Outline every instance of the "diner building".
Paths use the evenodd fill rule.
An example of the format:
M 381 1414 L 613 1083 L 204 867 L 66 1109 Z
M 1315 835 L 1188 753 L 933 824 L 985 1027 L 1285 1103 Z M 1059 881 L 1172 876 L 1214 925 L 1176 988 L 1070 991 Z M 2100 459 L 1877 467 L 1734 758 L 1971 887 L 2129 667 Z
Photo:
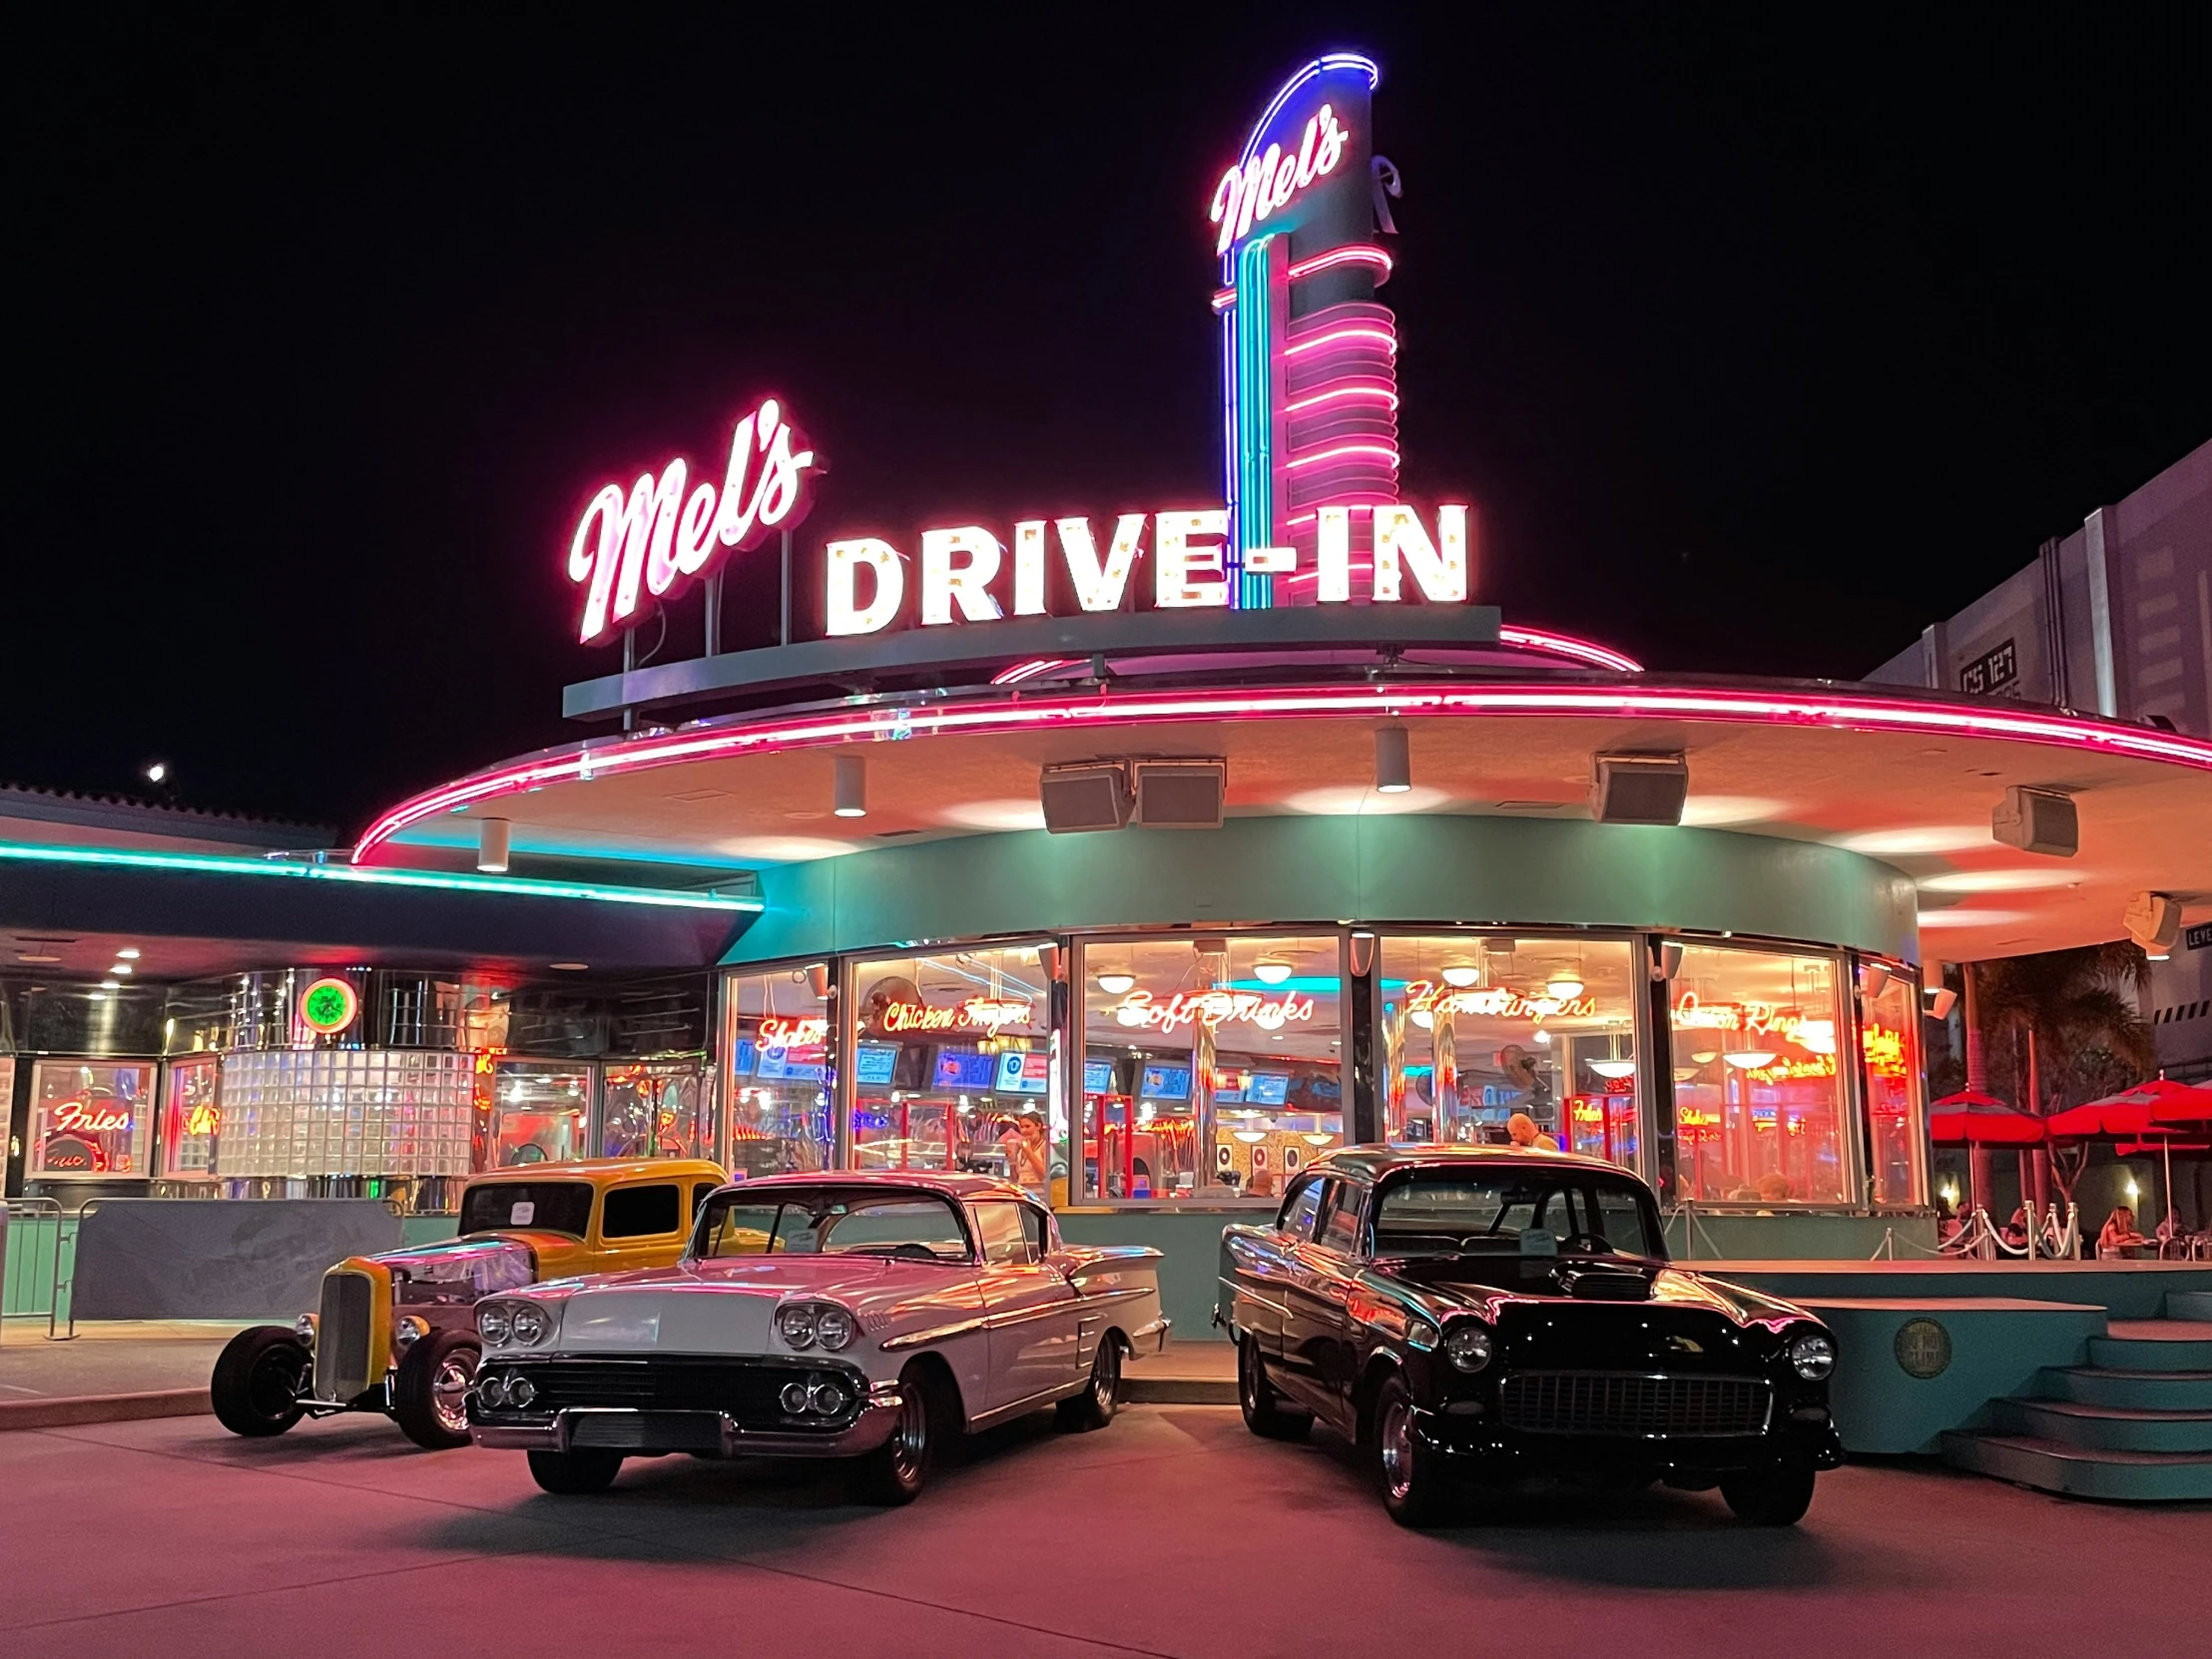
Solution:
M 182 964 L 114 1079 L 94 1078 L 88 1040 L 16 1077 L 14 1191 L 92 1173 L 55 1167 L 58 1104 L 175 1101 L 175 1120 L 80 1104 L 135 1139 L 99 1173 L 192 1190 L 307 1195 L 388 1170 L 429 1210 L 465 1170 L 598 1151 L 712 1152 L 741 1175 L 826 1168 L 990 1170 L 1048 1198 L 1070 1236 L 1167 1245 L 1172 1313 L 1202 1326 L 1222 1222 L 1271 1208 L 1304 1163 L 1344 1141 L 1547 1144 L 1606 1157 L 1654 1183 L 1685 1246 L 1746 1256 L 1867 1256 L 1889 1236 L 1934 1243 L 1924 1048 L 1951 1011 L 1942 963 L 2114 938 L 2136 892 L 2182 892 L 2192 923 L 2212 918 L 2212 742 L 2114 711 L 2078 713 L 1970 687 L 1749 681 L 1661 670 L 1482 602 L 1491 560 L 1476 501 L 1399 495 L 1390 212 L 1399 176 L 1374 148 L 1376 65 L 1347 53 L 1309 64 L 1272 96 L 1195 212 L 1221 262 L 1191 273 L 1192 302 L 1220 317 L 1221 492 L 1114 512 L 845 531 L 802 425 L 803 395 L 749 398 L 734 431 L 701 431 L 692 456 L 586 496 L 571 546 L 547 554 L 610 669 L 563 696 L 584 735 L 396 802 L 342 850 L 78 868 L 0 857 L 0 923 L 23 922 L 35 882 L 84 877 L 45 905 L 105 952 L 148 928 L 227 944 Z M 782 561 L 781 617 L 726 616 L 718 572 L 738 559 Z M 283 890 L 284 913 L 226 928 L 205 885 Z M 657 611 L 700 655 L 635 667 L 631 634 Z M 233 867 L 251 862 L 310 872 L 289 883 Z

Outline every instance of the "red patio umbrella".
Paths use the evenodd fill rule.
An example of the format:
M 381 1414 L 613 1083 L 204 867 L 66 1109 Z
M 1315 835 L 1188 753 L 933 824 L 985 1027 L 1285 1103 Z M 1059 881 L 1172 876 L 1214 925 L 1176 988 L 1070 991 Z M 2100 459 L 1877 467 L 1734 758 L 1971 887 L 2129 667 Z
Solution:
M 2080 1105 L 2054 1114 L 2044 1120 L 2049 1139 L 2063 1141 L 2128 1137 L 2139 1137 L 2150 1131 L 2153 1111 L 2149 1104 L 2116 1096 Z
M 2185 1127 L 2212 1123 L 2212 1089 L 2196 1088 L 2159 1077 L 2050 1117 L 2046 1124 L 2053 1140 L 2107 1139 L 2126 1144 L 2115 1147 L 2117 1156 L 2147 1156 L 2155 1146 L 2164 1163 L 2165 1207 L 2170 1217 L 2172 1200 L 2171 1155 Z M 2185 1143 L 2178 1148 L 2186 1152 L 2193 1149 Z
M 1931 1138 L 1940 1144 L 2031 1146 L 2045 1140 L 2045 1121 L 1978 1091 L 1964 1090 L 1935 1102 L 1930 1111 Z

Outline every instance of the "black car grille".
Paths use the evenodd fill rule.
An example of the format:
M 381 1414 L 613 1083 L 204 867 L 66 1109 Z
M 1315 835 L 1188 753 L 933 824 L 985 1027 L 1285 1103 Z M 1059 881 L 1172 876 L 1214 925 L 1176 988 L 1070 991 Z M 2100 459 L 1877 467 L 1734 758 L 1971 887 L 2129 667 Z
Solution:
M 667 1359 L 651 1361 L 581 1361 L 487 1362 L 483 1371 L 527 1377 L 536 1391 L 524 1415 L 541 1416 L 569 1408 L 611 1407 L 643 1410 L 721 1412 L 743 1427 L 790 1429 L 837 1427 L 852 1420 L 867 1383 L 856 1374 L 841 1368 L 706 1359 Z M 834 1416 L 788 1414 L 779 1396 L 787 1383 L 833 1381 L 840 1384 L 855 1404 Z
M 1506 1377 L 1499 1390 L 1499 1420 L 1507 1427 L 1530 1433 L 1628 1436 L 1657 1439 L 1745 1436 L 1763 1432 L 1769 1416 L 1772 1386 L 1764 1380 L 1747 1378 L 1564 1372 L 1525 1372 Z

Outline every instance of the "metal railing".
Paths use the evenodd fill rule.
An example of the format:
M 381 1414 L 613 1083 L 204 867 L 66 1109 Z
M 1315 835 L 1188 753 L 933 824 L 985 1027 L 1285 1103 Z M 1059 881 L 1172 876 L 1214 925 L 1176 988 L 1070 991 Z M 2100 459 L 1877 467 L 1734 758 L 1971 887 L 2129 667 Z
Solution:
M 63 1291 L 68 1287 L 61 1268 L 65 1252 L 74 1263 L 75 1218 L 66 1216 L 58 1200 L 47 1198 L 18 1198 L 5 1201 L 5 1221 L 0 1223 L 0 1318 L 48 1318 L 48 1338 L 54 1340 Z

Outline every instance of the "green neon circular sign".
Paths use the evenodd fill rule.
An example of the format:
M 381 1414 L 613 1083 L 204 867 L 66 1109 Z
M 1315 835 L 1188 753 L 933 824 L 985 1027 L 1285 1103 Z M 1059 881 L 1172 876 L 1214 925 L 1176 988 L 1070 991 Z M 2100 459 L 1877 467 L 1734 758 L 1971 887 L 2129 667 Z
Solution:
M 301 994 L 298 1006 L 299 1017 L 304 1024 L 319 1034 L 328 1035 L 343 1031 L 352 1023 L 358 1012 L 358 994 L 348 980 L 325 976 L 310 983 Z

